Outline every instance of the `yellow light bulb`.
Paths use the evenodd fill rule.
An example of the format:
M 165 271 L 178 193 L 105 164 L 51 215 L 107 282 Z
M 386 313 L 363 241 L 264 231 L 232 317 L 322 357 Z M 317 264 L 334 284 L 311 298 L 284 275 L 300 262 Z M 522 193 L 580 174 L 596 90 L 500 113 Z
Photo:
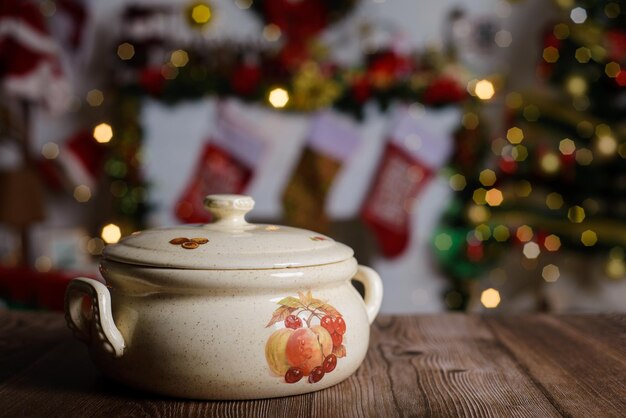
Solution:
M 289 100 L 289 94 L 285 89 L 281 88 L 273 88 L 269 94 L 268 99 L 271 105 L 275 108 L 284 108 Z
M 101 123 L 94 128 L 93 132 L 93 136 L 95 140 L 99 143 L 107 143 L 111 140 L 113 136 L 113 132 L 111 126 L 106 123 Z
M 480 297 L 481 302 L 485 308 L 495 308 L 500 304 L 501 298 L 499 293 L 496 289 L 490 288 L 485 290 L 481 294 L 481 299 Z
M 121 229 L 116 225 L 111 223 L 104 226 L 101 232 L 101 236 L 104 241 L 109 244 L 117 243 L 121 237 Z

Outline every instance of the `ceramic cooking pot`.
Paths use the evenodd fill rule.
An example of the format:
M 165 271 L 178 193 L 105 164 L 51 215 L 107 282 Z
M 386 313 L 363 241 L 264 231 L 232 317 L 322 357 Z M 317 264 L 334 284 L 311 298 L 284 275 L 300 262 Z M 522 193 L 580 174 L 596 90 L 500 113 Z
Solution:
M 114 380 L 139 389 L 172 396 L 200 399 L 245 399 L 274 397 L 306 393 L 335 385 L 353 374 L 364 359 L 368 346 L 370 325 L 377 314 L 382 300 L 382 285 L 379 275 L 370 268 L 357 265 L 352 249 L 323 235 L 297 228 L 247 223 L 243 216 L 255 206 L 251 197 L 236 195 L 214 195 L 206 197 L 205 204 L 215 220 L 207 225 L 190 225 L 149 230 L 135 233 L 105 248 L 100 268 L 107 285 L 83 277 L 70 282 L 66 295 L 66 320 L 76 336 L 87 343 L 93 360 L 102 373 Z M 351 284 L 351 278 L 361 282 L 366 290 L 363 299 Z

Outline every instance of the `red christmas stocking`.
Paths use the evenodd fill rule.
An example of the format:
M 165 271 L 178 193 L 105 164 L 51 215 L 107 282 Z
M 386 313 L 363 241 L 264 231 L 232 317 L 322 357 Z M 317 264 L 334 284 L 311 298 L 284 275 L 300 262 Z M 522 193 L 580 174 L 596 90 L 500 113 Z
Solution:
M 227 105 L 219 109 L 216 129 L 211 139 L 205 144 L 193 174 L 175 208 L 177 218 L 186 223 L 208 223 L 211 219 L 210 214 L 204 209 L 203 200 L 206 195 L 218 193 L 239 194 L 244 192 L 252 179 L 257 165 L 261 158 L 265 147 L 263 140 L 254 134 L 250 126 L 244 124 L 243 117 L 233 106 Z
M 317 115 L 313 120 L 307 143 L 295 171 L 286 188 L 283 197 L 285 217 L 290 224 L 324 233 L 328 228 L 328 219 L 324 211 L 326 196 L 335 177 L 343 165 L 354 152 L 359 143 L 359 132 L 354 122 L 347 118 L 328 112 Z
M 394 257 L 403 253 L 410 241 L 410 217 L 413 205 L 420 192 L 447 158 L 451 144 L 449 138 L 439 137 L 428 132 L 410 111 L 404 109 L 394 121 L 393 128 L 376 176 L 361 212 L 363 220 L 373 231 L 378 241 L 381 253 L 387 257 Z

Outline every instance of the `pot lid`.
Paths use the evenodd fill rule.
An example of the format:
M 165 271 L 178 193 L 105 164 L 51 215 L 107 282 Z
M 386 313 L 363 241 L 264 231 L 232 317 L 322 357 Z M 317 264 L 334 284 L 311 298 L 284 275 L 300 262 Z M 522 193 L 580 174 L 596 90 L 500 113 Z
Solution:
M 152 229 L 135 233 L 122 239 L 119 243 L 107 246 L 103 254 L 105 259 L 137 265 L 187 269 L 268 269 L 319 265 L 343 261 L 353 256 L 353 250 L 349 247 L 321 234 L 298 228 L 263 224 L 246 223 L 245 216 L 254 206 L 254 201 L 250 196 L 236 195 L 210 195 L 205 198 L 205 206 L 214 218 L 212 223 L 201 225 L 185 225 L 173 227 Z

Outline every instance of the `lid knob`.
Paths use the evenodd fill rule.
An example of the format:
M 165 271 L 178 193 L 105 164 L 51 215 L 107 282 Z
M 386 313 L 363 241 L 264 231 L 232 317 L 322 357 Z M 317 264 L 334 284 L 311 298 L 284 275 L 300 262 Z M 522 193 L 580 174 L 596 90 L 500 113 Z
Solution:
M 222 194 L 207 195 L 204 200 L 204 206 L 213 215 L 213 222 L 209 225 L 223 227 L 230 229 L 238 229 L 248 224 L 245 219 L 245 214 L 253 209 L 255 203 L 252 197 L 244 195 Z

